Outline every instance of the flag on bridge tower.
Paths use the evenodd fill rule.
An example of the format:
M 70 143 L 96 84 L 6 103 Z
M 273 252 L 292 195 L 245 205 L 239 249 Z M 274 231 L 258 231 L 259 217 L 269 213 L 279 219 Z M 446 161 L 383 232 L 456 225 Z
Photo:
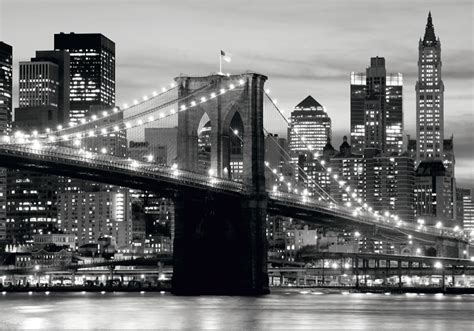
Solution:
M 219 64 L 220 62 L 220 67 L 219 74 L 223 75 L 222 68 L 222 60 L 223 58 L 225 62 L 231 62 L 231 54 L 222 50 L 220 52 L 220 59 Z

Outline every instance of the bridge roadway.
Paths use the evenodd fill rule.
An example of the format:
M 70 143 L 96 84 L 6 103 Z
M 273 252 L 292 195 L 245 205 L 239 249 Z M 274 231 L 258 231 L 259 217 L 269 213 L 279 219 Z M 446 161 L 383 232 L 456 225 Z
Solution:
M 116 157 L 109 155 L 93 153 L 69 147 L 53 145 L 37 145 L 1 144 L 0 149 L 0 167 L 16 168 L 88 180 L 143 190 L 158 192 L 171 197 L 178 191 L 184 188 L 192 190 L 197 194 L 203 194 L 214 193 L 235 196 L 243 196 L 249 193 L 244 184 L 230 180 L 184 171 L 176 168 L 160 166 L 135 160 Z M 414 224 L 392 220 L 386 220 L 364 211 L 360 211 L 358 215 L 353 215 L 353 210 L 344 206 L 329 203 L 307 196 L 269 191 L 268 210 L 270 214 L 286 216 L 333 227 L 352 227 L 358 229 L 367 229 L 371 235 L 391 236 L 406 240 L 408 235 L 412 235 L 414 239 L 431 242 L 441 239 L 453 243 L 468 244 L 468 237 L 464 233 L 430 227 L 424 227 L 420 229 Z

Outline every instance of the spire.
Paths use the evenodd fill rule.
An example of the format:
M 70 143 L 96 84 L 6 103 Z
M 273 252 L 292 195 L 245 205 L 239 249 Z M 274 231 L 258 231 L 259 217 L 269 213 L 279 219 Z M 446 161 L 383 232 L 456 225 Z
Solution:
M 423 40 L 423 45 L 426 46 L 435 46 L 436 44 L 436 38 L 434 30 L 434 25 L 433 27 L 431 12 L 429 12 L 426 25 L 425 32 Z

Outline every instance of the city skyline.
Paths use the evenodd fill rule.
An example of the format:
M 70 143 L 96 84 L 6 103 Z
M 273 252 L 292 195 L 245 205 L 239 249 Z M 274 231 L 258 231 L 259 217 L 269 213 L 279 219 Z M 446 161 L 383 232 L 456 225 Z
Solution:
M 76 12 L 76 16 L 55 19 L 57 0 L 39 4 L 30 1 L 15 1 L 3 0 L 1 8 L 0 38 L 14 47 L 14 107 L 17 106 L 18 62 L 27 60 L 39 49 L 53 49 L 53 33 L 66 32 L 95 32 L 102 33 L 117 43 L 117 100 L 119 105 L 143 94 L 149 94 L 153 88 L 182 73 L 205 75 L 218 70 L 219 49 L 233 53 L 233 62 L 224 65 L 224 70 L 233 73 L 248 69 L 270 76 L 267 84 L 288 114 L 304 96 L 311 94 L 324 105 L 333 121 L 334 142 L 338 146 L 343 135 L 349 135 L 350 99 L 350 72 L 366 67 L 371 56 L 384 56 L 390 64 L 390 71 L 403 73 L 404 78 L 404 109 L 405 133 L 415 137 L 415 84 L 417 76 L 418 42 L 424 33 L 428 11 L 432 12 L 434 28 L 443 45 L 443 79 L 445 83 L 445 138 L 454 133 L 454 145 L 456 156 L 456 173 L 459 186 L 474 187 L 474 176 L 469 164 L 473 159 L 471 142 L 474 137 L 471 131 L 473 101 L 473 50 L 467 45 L 472 44 L 472 6 L 469 1 L 463 1 L 452 7 L 440 1 L 434 2 L 421 1 L 382 5 L 372 1 L 363 1 L 365 7 L 348 2 L 335 4 L 322 2 L 318 11 L 308 10 L 310 3 L 300 3 L 297 7 L 281 2 L 259 2 L 236 8 L 237 3 L 216 4 L 208 1 L 197 3 L 183 2 L 178 3 L 141 1 L 139 15 L 150 24 L 140 24 L 134 15 L 127 15 L 134 7 L 121 1 L 114 1 L 114 10 L 99 21 L 96 16 L 105 12 L 111 1 L 92 2 L 84 1 L 61 5 L 61 10 Z M 386 10 L 385 25 L 381 26 L 371 15 L 378 10 L 367 11 L 367 6 Z M 21 26 L 13 19 L 26 6 L 32 9 L 21 13 L 32 24 Z M 193 32 L 191 42 L 183 43 L 191 28 Z M 309 30 L 314 42 L 307 42 Z M 30 36 L 30 43 L 20 42 Z M 174 17 L 179 17 L 179 24 L 175 24 Z M 335 36 L 328 40 L 327 35 Z

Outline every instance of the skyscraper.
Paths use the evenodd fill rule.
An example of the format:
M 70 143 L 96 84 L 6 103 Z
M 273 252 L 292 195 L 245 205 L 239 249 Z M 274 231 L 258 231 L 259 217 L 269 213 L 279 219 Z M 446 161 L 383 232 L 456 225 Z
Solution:
M 439 38 L 436 38 L 432 21 L 431 13 L 429 13 L 424 36 L 419 42 L 418 76 L 418 80 L 415 87 L 416 93 L 416 125 L 418 146 L 416 159 L 417 163 L 423 160 L 431 158 L 442 159 L 443 153 L 444 125 L 444 85 L 441 76 L 441 44 Z
M 114 107 L 115 101 L 115 43 L 101 34 L 79 34 L 71 33 L 69 34 L 61 33 L 54 36 L 54 48 L 57 50 L 63 50 L 69 52 L 70 56 L 70 76 L 71 80 L 70 95 L 70 121 L 77 122 L 89 113 L 91 106 L 106 108 Z
M 12 111 L 12 47 L 4 42 L 0 42 L 0 136 L 10 133 L 11 129 Z M 7 190 L 6 175 L 6 169 L 0 167 L 0 243 L 6 239 L 6 194 Z
M 371 65 L 366 69 L 366 73 L 351 73 L 351 140 L 353 152 L 357 154 L 363 154 L 364 148 L 375 148 L 381 151 L 386 155 L 401 154 L 403 147 L 403 81 L 401 73 L 390 74 L 386 74 L 385 59 L 381 57 L 373 57 L 371 60 Z
M 295 107 L 291 114 L 291 121 L 288 133 L 288 145 L 291 157 L 291 161 L 295 168 L 295 174 L 297 177 L 300 173 L 299 169 L 302 168 L 303 163 L 310 159 L 308 149 L 309 147 L 313 153 L 321 153 L 328 140 L 331 136 L 331 120 L 322 105 L 311 96 L 308 96 Z
M 24 130 L 30 132 L 34 130 L 42 131 L 48 127 L 53 127 L 68 120 L 69 112 L 69 53 L 62 51 L 38 51 L 35 58 L 28 62 L 20 62 L 19 73 L 19 108 L 15 108 L 15 120 L 13 124 L 15 129 Z M 8 169 L 8 174 L 7 237 L 11 242 L 21 244 L 32 240 L 34 235 L 56 230 L 57 222 L 57 199 L 58 177 L 25 170 Z
M 15 125 L 20 129 L 30 130 L 37 129 L 44 129 L 47 127 L 54 127 L 59 124 L 63 124 L 69 120 L 69 91 L 70 87 L 69 66 L 69 53 L 62 51 L 36 51 L 36 57 L 27 62 L 20 62 L 19 74 L 19 108 L 15 108 Z

